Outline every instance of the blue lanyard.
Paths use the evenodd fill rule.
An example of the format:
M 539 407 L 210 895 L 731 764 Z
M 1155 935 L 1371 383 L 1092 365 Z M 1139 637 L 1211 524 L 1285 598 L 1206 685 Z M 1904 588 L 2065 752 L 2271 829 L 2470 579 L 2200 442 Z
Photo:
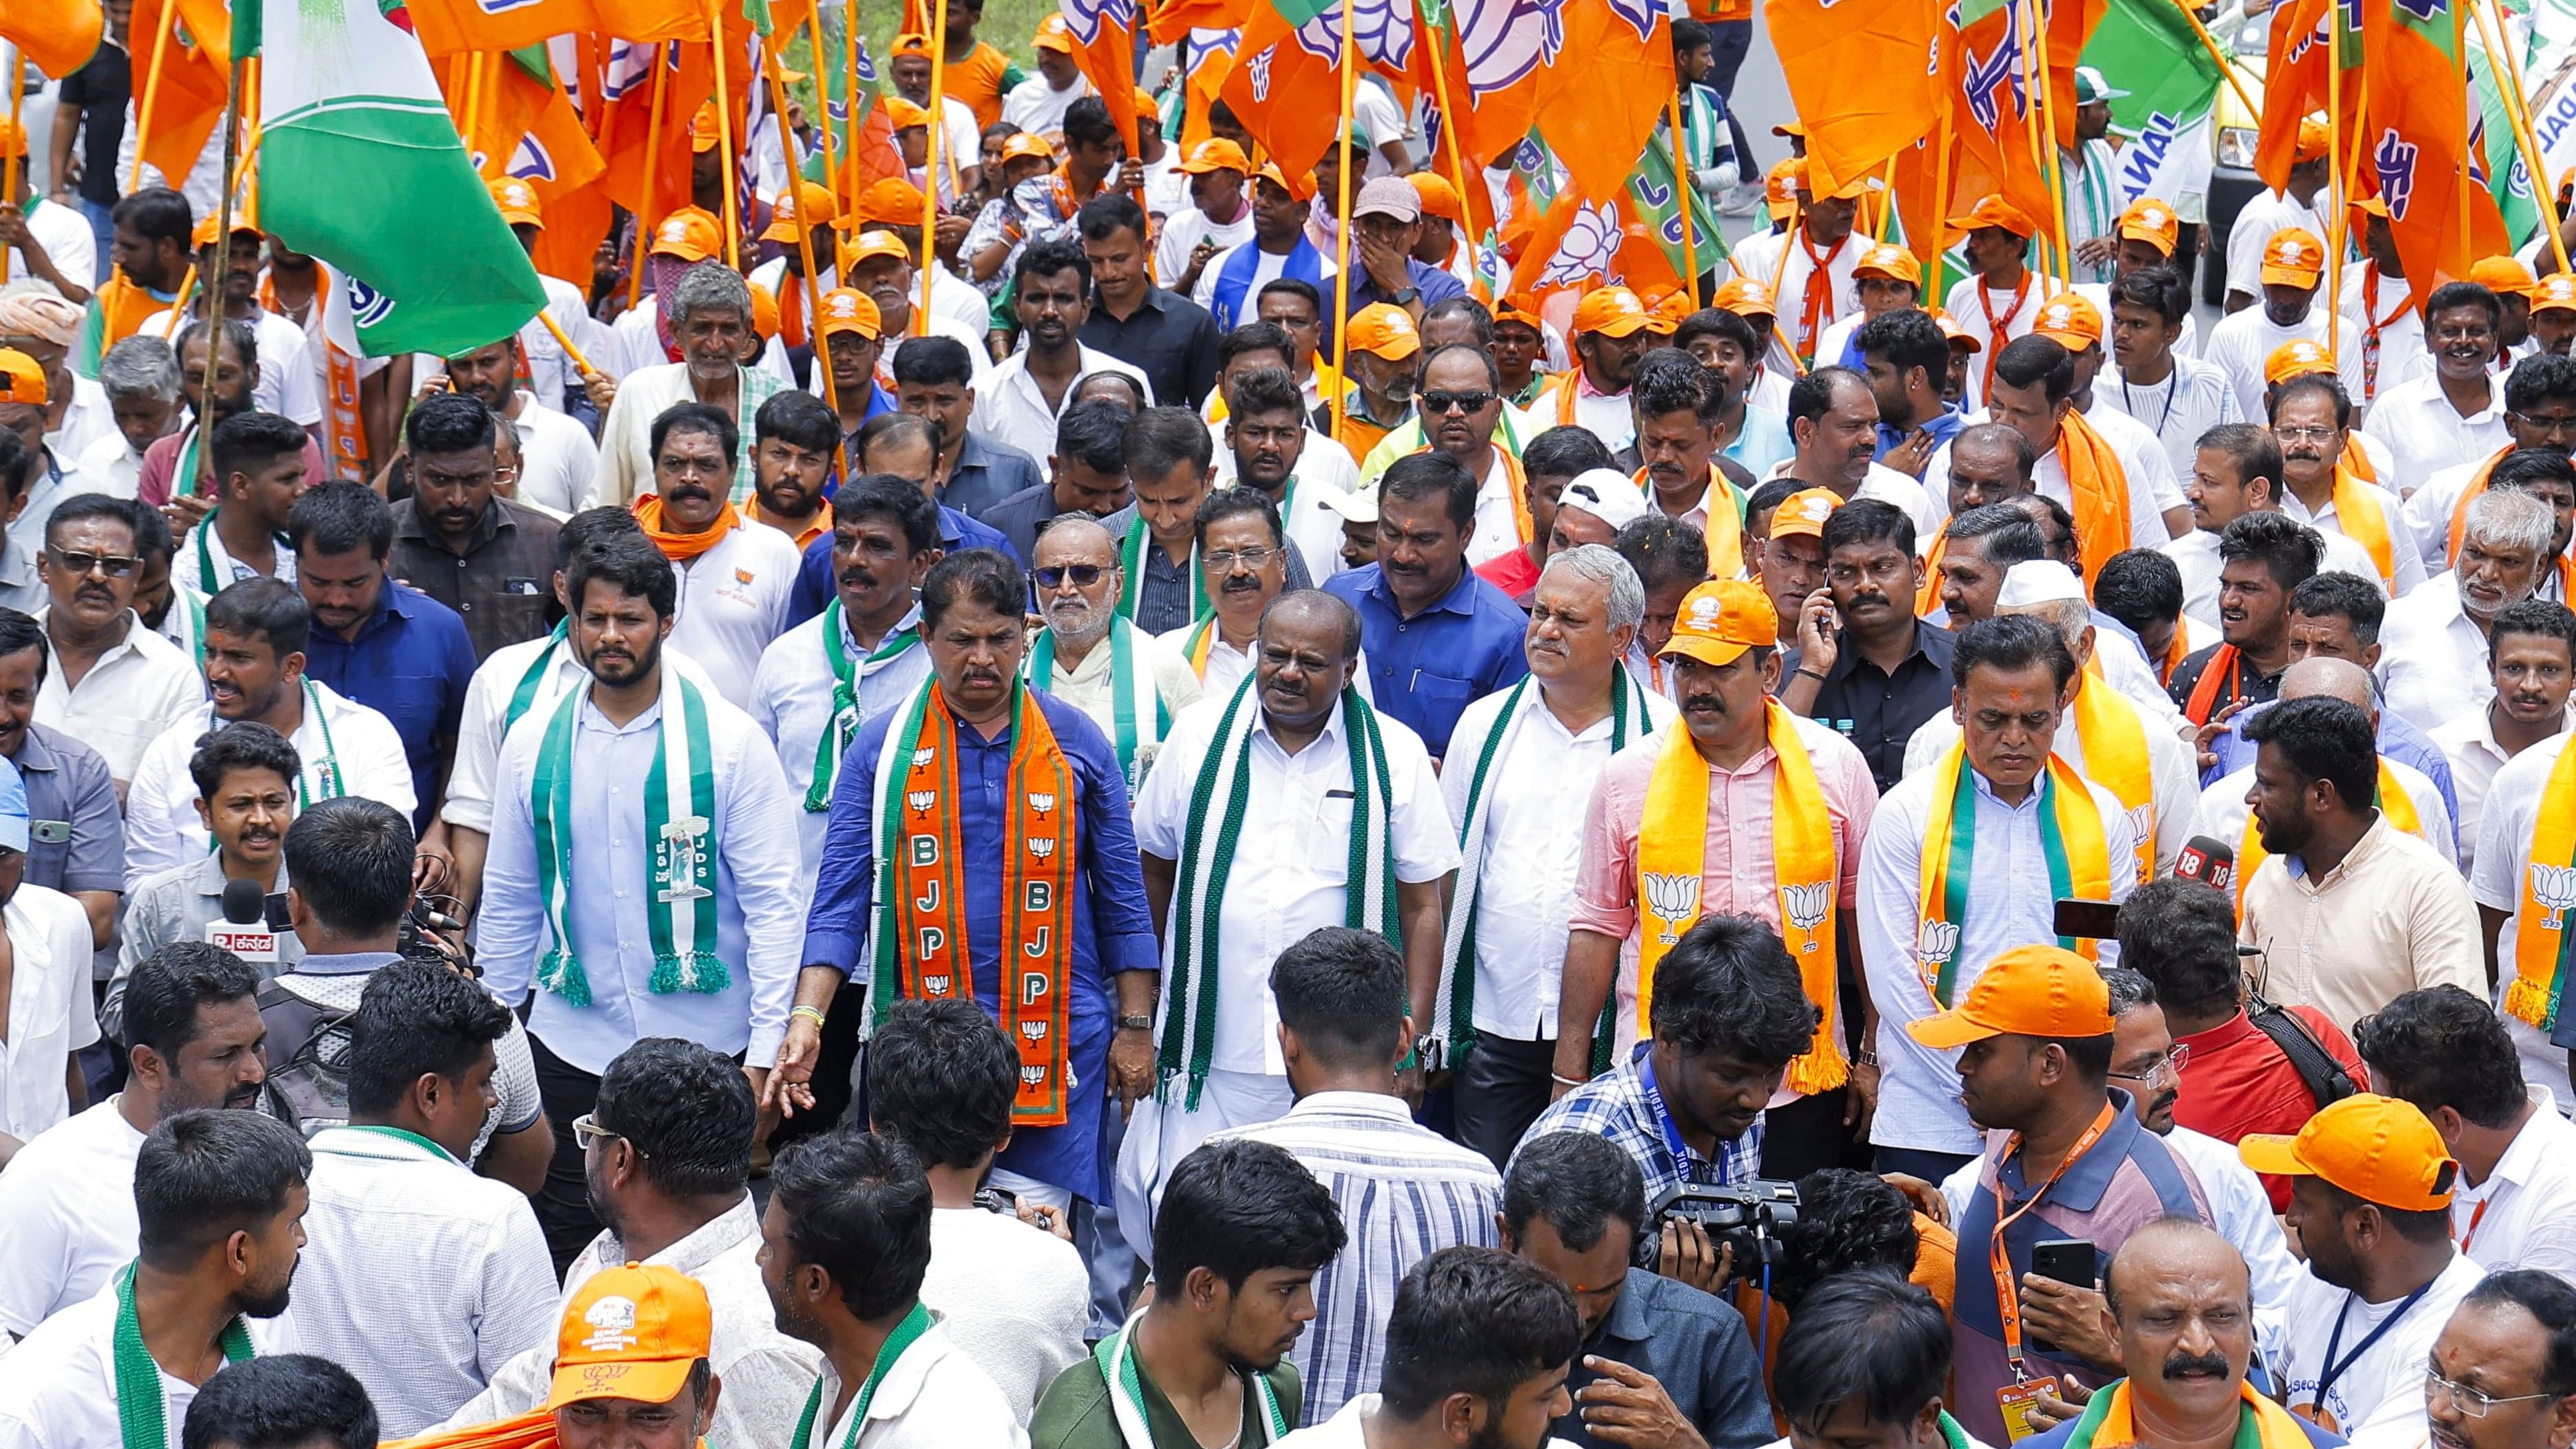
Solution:
M 1693 1174 L 1694 1160 L 1668 1110 L 1655 1080 L 1650 1043 L 1641 1049 L 1638 1059 L 1640 1080 L 1647 1099 L 1647 1104 L 1661 1132 L 1664 1142 L 1672 1156 L 1679 1176 L 1686 1182 L 1699 1180 Z
M 2405 1316 L 2433 1285 L 2429 1280 L 2408 1296 L 2358 1343 L 2351 1353 L 2338 1360 L 2336 1352 L 2349 1310 L 2358 1295 L 2349 1292 L 2338 1314 L 2326 1348 L 2315 1398 L 2316 1408 L 2323 1413 L 2328 1392 L 2339 1377 Z

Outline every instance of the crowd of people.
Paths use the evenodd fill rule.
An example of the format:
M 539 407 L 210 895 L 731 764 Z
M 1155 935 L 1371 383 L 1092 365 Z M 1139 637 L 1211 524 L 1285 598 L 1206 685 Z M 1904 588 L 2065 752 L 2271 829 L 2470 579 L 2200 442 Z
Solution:
M 2562 1020 L 2575 883 L 2576 282 L 2501 256 L 2413 301 L 2381 216 L 2328 298 L 2322 127 L 2222 257 L 2232 310 L 2203 333 L 2189 313 L 2194 244 L 2155 198 L 2098 221 L 2072 288 L 2030 269 L 2043 223 L 1990 196 L 1959 217 L 1968 274 L 1937 297 L 1867 182 L 1825 191 L 1791 158 L 1756 202 L 1741 127 L 1695 85 L 1683 168 L 1711 199 L 1771 215 L 1698 289 L 1484 299 L 1455 186 L 1415 166 L 1422 137 L 1382 94 L 1310 175 L 1267 163 L 1219 104 L 1195 146 L 1118 133 L 1053 18 L 1020 77 L 956 4 L 944 97 L 920 35 L 891 47 L 889 119 L 915 170 L 842 201 L 781 171 L 728 238 L 715 130 L 698 146 L 698 190 L 519 331 L 443 357 L 354 358 L 331 339 L 314 258 L 162 185 L 98 204 L 101 248 L 35 203 L 0 229 L 0 963 L 0 1449 L 760 1449 L 1618 1446 L 1622 1449 L 2567 1448 L 2576 1443 L 2576 1019 Z M 494 202 L 531 247 L 547 223 L 533 189 L 496 180 Z M 1722 41 L 1683 22 L 1681 74 L 1709 76 Z

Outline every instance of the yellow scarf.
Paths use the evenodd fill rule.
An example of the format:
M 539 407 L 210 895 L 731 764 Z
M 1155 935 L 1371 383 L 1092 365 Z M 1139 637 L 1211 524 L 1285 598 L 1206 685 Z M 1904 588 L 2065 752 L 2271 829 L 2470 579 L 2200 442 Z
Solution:
M 1709 561 L 1709 578 L 1723 580 L 1747 577 L 1743 546 L 1743 518 L 1744 498 L 1712 462 L 1709 468 L 1709 483 L 1700 505 L 1706 521 L 1703 530 Z M 1641 466 L 1631 477 L 1651 502 L 1657 497 L 1649 471 Z
M 1939 772 L 1920 860 L 1919 924 L 1915 948 L 1918 970 L 1935 1003 L 1946 1010 L 1952 1001 L 1974 852 L 1975 798 L 1962 742 L 1953 744 L 1936 768 Z M 2111 892 L 2106 833 L 2097 805 L 2083 779 L 2052 752 L 2040 781 L 2042 841 L 2052 898 L 2106 899 Z M 2087 938 L 2059 937 L 2058 945 L 2094 960 L 2096 944 Z
M 2409 794 L 2393 774 L 2384 757 L 2379 760 L 2375 803 L 2394 829 L 2423 839 L 2421 820 Z M 2269 854 L 2261 843 L 2259 823 L 2249 807 L 2237 854 L 2236 894 L 2240 908 L 2246 885 Z
M 2509 444 L 2481 461 L 2456 503 L 2449 519 L 2446 558 L 2455 563 L 2465 535 L 2467 511 L 2471 503 L 2487 490 L 2495 466 L 2514 449 L 2514 444 Z
M 2504 1005 L 2507 1013 L 2546 1032 L 2554 1027 L 2564 986 L 2569 938 L 2566 913 L 2576 902 L 2576 822 L 2576 749 L 2562 749 L 2549 776 L 2535 824 L 2519 894 L 2515 977 L 2508 986 Z
M 2396 586 L 2393 547 L 2379 490 L 2339 463 L 2335 470 L 2332 502 L 2341 532 L 2367 551 L 2385 587 L 2393 594 Z
M 735 529 L 740 521 L 735 507 L 729 502 L 725 504 L 712 526 L 698 534 L 677 534 L 664 531 L 662 525 L 664 513 L 662 501 L 656 494 L 646 494 L 635 500 L 633 511 L 647 537 L 673 564 L 685 563 L 712 549 Z
M 2071 712 L 2085 760 L 2085 774 L 2115 795 L 2128 812 L 2137 836 L 2138 881 L 2153 880 L 2156 865 L 2155 806 L 2147 740 L 2139 713 L 2101 679 L 2098 662 L 2090 661 L 2078 685 Z
M 1806 746 L 1796 733 L 1792 715 L 1774 699 L 1765 699 L 1768 742 L 1776 758 L 1772 858 L 1783 942 L 1800 969 L 1805 994 L 1825 1013 L 1811 1050 L 1790 1063 L 1784 1085 L 1806 1096 L 1840 1087 L 1848 1078 L 1835 1015 L 1837 889 L 1840 877 L 1833 822 Z M 1700 888 L 1704 878 L 1710 770 L 1686 728 L 1668 728 L 1643 801 L 1637 851 L 1637 898 L 1641 904 L 1637 988 L 1639 1033 L 1651 1037 L 1650 1010 L 1656 965 L 1701 914 Z

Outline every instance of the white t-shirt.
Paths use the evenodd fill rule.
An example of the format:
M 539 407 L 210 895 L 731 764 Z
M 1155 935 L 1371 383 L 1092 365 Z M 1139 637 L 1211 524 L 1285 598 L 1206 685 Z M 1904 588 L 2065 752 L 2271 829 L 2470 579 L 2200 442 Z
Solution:
M 596 474 L 600 452 L 588 429 L 565 414 L 546 406 L 527 391 L 517 393 L 522 408 L 513 422 L 519 434 L 521 461 L 517 482 L 517 501 L 565 515 L 583 510 L 597 501 Z
M 27 882 L 19 886 L 0 913 L 13 956 L 13 970 L 0 1009 L 7 1012 L 8 1033 L 0 1043 L 0 1130 L 24 1142 L 64 1121 L 71 1114 L 65 1075 L 71 1054 L 98 1042 L 100 1035 L 91 994 L 92 933 L 85 909 L 65 893 Z
M 2412 1427 L 2419 1435 L 2424 1429 L 2423 1369 L 2433 1344 L 2459 1304 L 2487 1271 L 2465 1256 L 2456 1256 L 2413 1303 L 2403 1296 L 2378 1304 L 2363 1303 L 2358 1295 L 2318 1279 L 2312 1271 L 2298 1278 L 2290 1293 L 2283 1353 L 2274 1378 L 2287 1389 L 2285 1402 L 2294 1409 L 2318 1405 L 2318 1388 L 2330 1344 L 2343 1363 L 2324 1394 L 2325 1422 L 2347 1436 L 2365 1429 Z M 2366 1351 L 2355 1354 L 2356 1347 L 2396 1314 L 2401 1304 L 2406 1310 Z
M 730 536 L 690 561 L 674 563 L 679 585 L 678 612 L 668 642 L 701 663 L 727 700 L 748 702 L 761 653 L 784 631 L 801 556 L 793 541 L 780 531 L 738 517 Z
M 1075 101 L 1097 93 L 1088 78 L 1077 72 L 1071 86 L 1057 91 L 1042 72 L 1030 74 L 1004 96 L 1001 118 L 1025 131 L 1043 136 L 1062 130 L 1066 112 Z
M 258 374 L 253 387 L 253 402 L 258 409 L 282 414 L 303 427 L 316 427 L 324 416 L 313 364 L 306 356 L 307 338 L 303 329 L 291 320 L 261 309 L 253 319 Z M 166 329 L 174 344 L 186 321 L 172 325 L 171 311 L 165 310 L 144 320 L 137 333 L 160 338 Z
M 9 1266 L 0 1276 L 0 1332 L 23 1338 L 41 1322 L 106 1288 L 114 1272 L 135 1255 L 138 1229 L 133 1189 L 134 1166 L 145 1137 L 117 1110 L 121 1097 L 111 1097 L 27 1142 L 0 1176 L 0 1262 Z
M 118 1306 L 114 1291 L 102 1291 L 70 1306 L 7 1355 L 8 1372 L 0 1373 L 0 1444 L 27 1449 L 113 1449 L 125 1442 L 116 1383 L 114 1345 Z M 199 1388 L 156 1366 L 163 1402 L 164 1449 L 179 1449 L 185 1416 Z M 272 1323 L 246 1319 L 255 1352 L 277 1350 Z
M 1156 244 L 1154 255 L 1154 277 L 1159 286 L 1172 287 L 1187 270 L 1191 253 L 1202 239 L 1210 242 L 1218 249 L 1202 270 L 1202 280 L 1226 249 L 1253 240 L 1254 224 L 1252 209 L 1247 199 L 1231 222 L 1218 223 L 1195 206 L 1186 207 L 1168 216 Z
M 1079 1254 L 1070 1243 L 1008 1215 L 971 1207 L 933 1210 L 931 1221 L 932 1256 L 920 1294 L 952 1341 L 990 1375 L 1020 1422 L 1026 1424 L 1040 1395 L 1059 1373 L 1085 1357 L 1084 1336 L 1089 1304 L 1089 1277 Z

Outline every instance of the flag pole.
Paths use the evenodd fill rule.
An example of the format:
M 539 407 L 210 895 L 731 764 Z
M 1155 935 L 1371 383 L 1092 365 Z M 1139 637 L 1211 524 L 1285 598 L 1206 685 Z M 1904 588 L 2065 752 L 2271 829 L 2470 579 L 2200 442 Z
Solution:
M 1675 85 L 1667 101 L 1673 154 L 1676 201 L 1680 215 L 1685 265 L 1687 270 L 1683 288 L 1694 312 L 1699 306 L 1697 286 L 1699 278 L 1694 220 L 1692 180 L 1684 139 L 1680 89 L 1682 83 L 1677 75 Z M 1443 128 L 1454 134 L 1454 124 Z M 1444 100 L 1444 119 L 1449 117 Z M 1787 250 L 1785 246 L 1781 251 L 1784 262 Z M 1466 203 L 1461 193 L 1462 210 Z
M 920 250 L 920 292 L 908 332 L 912 336 L 927 336 L 927 319 L 930 315 L 937 215 L 936 180 L 945 133 L 944 90 L 948 0 L 931 0 L 931 87 L 929 96 L 923 216 Z
M 2469 158 L 2464 155 L 2455 191 L 2460 254 L 2466 257 L 2473 247 L 2473 237 L 2470 193 L 2472 189 L 2467 164 Z M 2463 1 L 2453 4 L 2454 54 L 2459 57 L 2464 92 L 2470 91 L 2465 38 L 2466 19 L 2462 12 Z
M 836 213 L 846 214 L 853 204 L 843 197 L 839 161 L 840 154 L 829 111 L 828 78 L 824 35 L 820 25 L 821 6 L 817 5 L 809 15 L 809 47 L 814 57 L 814 87 L 816 104 L 821 114 L 822 150 L 826 171 L 824 186 L 834 197 Z M 855 112 L 855 35 L 850 26 L 851 17 L 845 16 L 845 125 L 849 115 Z
M 1469 179 L 1458 137 L 1458 114 L 1452 105 L 1440 35 L 1428 36 L 1428 51 L 1442 123 L 1442 134 L 1454 185 L 1458 192 L 1462 218 L 1456 225 L 1463 238 L 1459 244 L 1472 250 L 1475 244 L 1470 221 L 1476 212 L 1468 191 Z M 1188 96 L 1188 84 L 1184 78 L 1182 90 L 1185 115 Z M 1689 241 L 1685 222 L 1686 245 Z
M 2251 100 L 2235 73 L 2224 52 L 2187 0 L 2173 0 L 2175 7 L 2189 24 L 2203 48 L 2217 66 L 2221 76 L 2235 94 L 2239 103 L 2251 115 L 2259 119 L 2263 108 Z
M 643 184 L 633 243 L 628 304 L 629 311 L 640 305 L 648 245 L 658 218 L 651 213 L 658 181 L 658 156 L 665 113 L 665 99 L 669 65 L 662 43 L 652 46 L 653 81 L 649 107 Z
M 223 146 L 216 244 L 217 263 L 228 273 L 236 188 L 232 181 L 239 157 L 239 127 L 247 60 L 242 47 L 236 43 L 231 54 L 225 113 L 222 123 Z M 204 289 L 208 305 L 205 354 L 200 396 L 205 403 L 197 426 L 210 438 L 217 365 L 222 340 L 221 285 L 209 284 Z M 197 479 L 173 480 L 172 493 L 195 488 Z M 211 471 L 211 445 L 195 450 Z M 255 7 L 264 0 L 236 0 L 241 5 Z M 235 39 L 239 39 L 243 23 L 235 19 Z M 212 479 L 219 493 L 221 479 Z
M 2034 108 L 2041 116 L 2042 154 L 2052 198 L 2053 219 L 2060 288 L 2073 286 L 2074 264 L 2068 232 L 2061 146 L 2055 140 L 2053 69 L 2048 40 L 2048 20 L 2039 0 L 2029 0 L 2036 37 L 2034 57 L 2039 82 L 2038 101 Z
M 1330 420 L 1335 441 L 1340 441 L 1350 374 L 1347 369 L 1350 277 L 1352 166 L 1349 143 L 1354 109 L 1356 75 L 1353 0 L 1340 0 L 1341 37 L 1339 105 L 1339 126 L 1332 143 L 1342 154 L 1337 168 L 1334 358 L 1335 378 Z
M 2042 128 L 2052 124 L 2043 117 L 2045 86 L 2036 79 L 2036 58 L 2034 46 L 2024 45 L 2015 61 L 2016 72 L 2023 81 L 2025 100 L 2022 112 L 2026 145 L 2035 171 L 2044 185 L 2049 174 L 2043 150 Z M 2052 229 L 2042 228 L 2034 238 L 2039 251 L 2043 274 L 2050 270 Z M 2015 0 L 2008 10 L 2008 25 L 2017 24 L 2024 7 Z M 2045 144 L 2053 148 L 2053 133 Z
M 2339 362 L 2341 277 L 2349 236 L 2349 207 L 2342 162 L 2341 50 L 2342 12 L 2340 4 L 2329 3 L 2328 114 L 2329 202 L 2332 218 L 2329 228 L 2328 265 L 2329 296 L 2327 353 Z
M 1799 233 L 1803 225 L 1805 210 L 1804 203 L 1796 200 L 1798 193 L 1792 190 L 1793 211 L 1788 220 L 1788 229 L 1781 234 L 1782 244 L 1769 285 L 1770 299 L 1773 310 L 1772 333 L 1789 359 L 1793 371 L 1803 376 L 1806 368 L 1795 343 L 1786 333 L 1779 316 L 1780 294 L 1791 246 L 1802 244 Z
M 176 0 L 163 0 L 160 25 L 156 30 L 149 63 L 137 109 L 135 165 L 133 175 L 133 191 L 141 190 L 146 151 L 160 89 L 164 62 L 171 36 L 177 25 Z
M 1895 190 L 1896 156 L 1891 155 L 1883 168 L 1879 212 L 1874 239 L 1878 244 L 1885 244 L 1895 210 Z
M 22 136 L 21 113 L 23 108 L 25 64 L 22 56 L 11 67 L 9 119 L 12 132 Z M 13 149 L 4 162 L 0 162 L 0 198 L 5 198 L 5 204 L 14 205 L 21 178 L 21 153 Z M 0 283 L 5 283 L 11 276 L 10 257 L 11 249 L 0 248 Z
M 847 477 L 846 443 L 839 437 L 837 389 L 832 373 L 828 338 L 820 327 L 820 274 L 816 267 L 811 234 L 813 219 L 805 215 L 802 179 L 795 166 L 786 121 L 786 94 L 776 45 L 763 45 L 763 67 L 778 125 L 782 158 L 788 173 L 786 202 L 793 208 L 797 254 L 804 273 L 797 303 L 806 309 L 805 331 L 814 350 L 813 364 L 821 374 L 823 398 L 836 417 L 835 463 L 841 477 Z M 781 297 L 783 332 L 788 301 Z M 823 126 L 828 136 L 830 118 L 826 109 Z
M 1945 83 L 1935 144 L 1939 148 L 1935 158 L 1934 200 L 1934 230 L 1930 239 L 1930 255 L 1925 257 L 1915 239 L 1909 236 L 1908 240 L 1919 260 L 1928 262 L 1933 284 L 1929 292 L 1934 305 L 1946 307 L 1946 264 L 1948 219 L 1950 215 L 1950 165 L 1953 142 L 1953 97 L 1957 86 Z
M 716 0 L 704 0 L 705 16 L 710 28 L 720 156 L 722 160 L 722 203 L 727 267 L 740 271 L 741 218 L 736 188 L 738 166 L 732 124 L 726 43 Z
M 2497 87 L 2532 183 L 2559 272 L 2572 270 L 2561 230 L 2554 187 L 2548 184 L 2545 157 L 2539 149 L 2517 68 L 2505 48 L 2506 37 L 2504 23 L 2487 8 L 2477 10 L 2482 36 L 2488 45 L 2491 69 L 2500 79 Z

